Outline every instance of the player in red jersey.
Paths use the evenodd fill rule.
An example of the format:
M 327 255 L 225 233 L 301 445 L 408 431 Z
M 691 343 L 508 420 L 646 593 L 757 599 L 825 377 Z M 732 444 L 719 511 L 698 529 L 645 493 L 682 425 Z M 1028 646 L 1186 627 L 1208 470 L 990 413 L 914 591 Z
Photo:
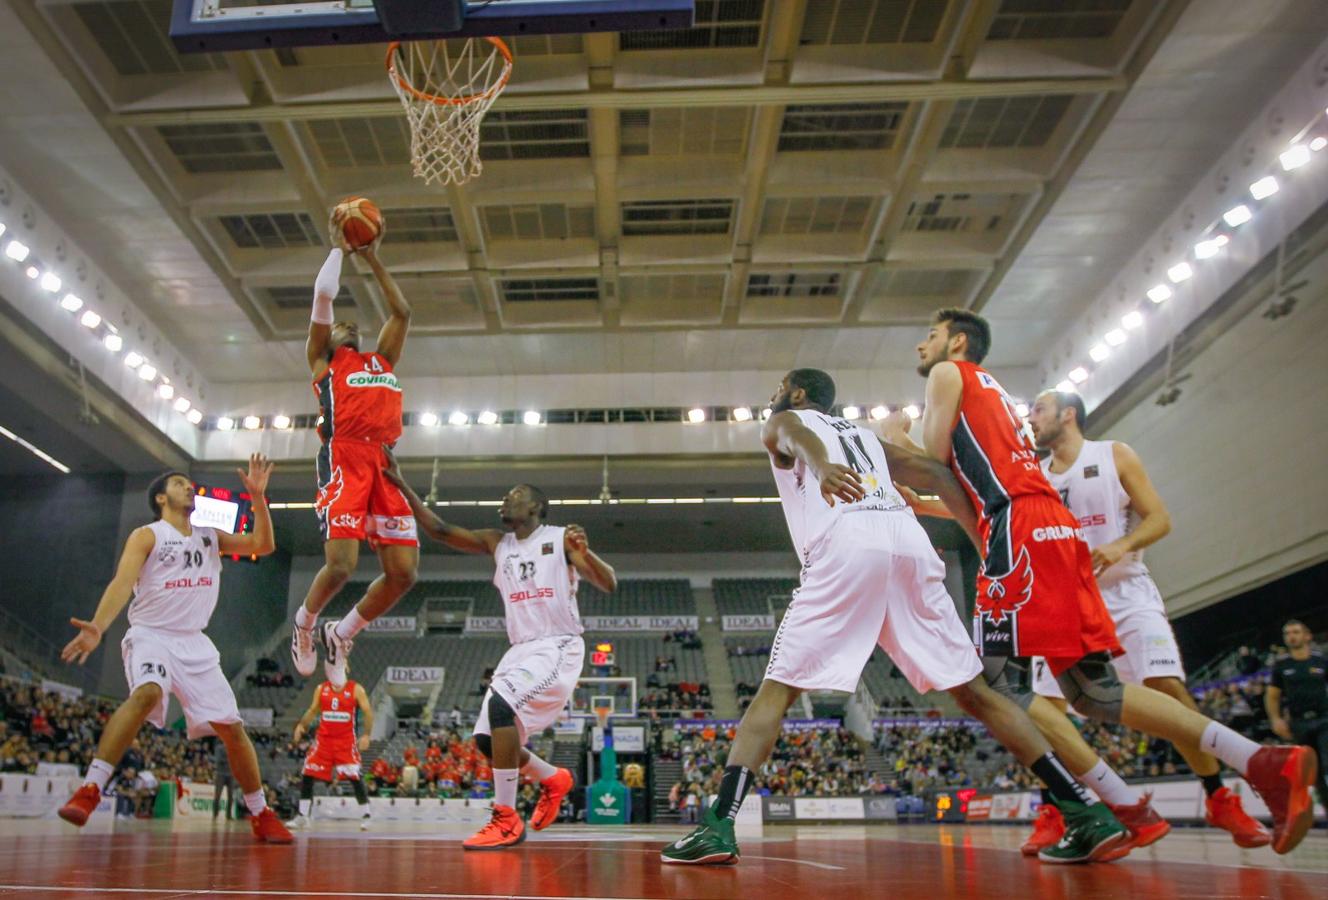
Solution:
M 373 725 L 373 711 L 366 691 L 361 684 L 348 680 L 339 687 L 326 680 L 316 688 L 310 705 L 294 728 L 293 740 L 299 742 L 315 718 L 319 718 L 319 726 L 307 754 L 302 774 L 301 795 L 298 806 L 299 814 L 293 823 L 296 828 L 306 828 L 310 823 L 314 782 L 318 780 L 331 785 L 339 777 L 350 780 L 357 802 L 362 810 L 360 828 L 367 831 L 370 820 L 369 800 L 361 777 L 361 752 L 368 749 Z M 356 709 L 363 715 L 363 734 L 356 738 Z
M 295 667 L 301 675 L 311 675 L 316 665 L 314 629 L 318 615 L 356 570 L 360 541 L 367 539 L 381 561 L 382 574 L 374 580 L 359 603 L 340 621 L 326 621 L 318 635 L 325 650 L 325 677 L 335 685 L 345 683 L 343 662 L 358 631 L 391 608 L 415 582 L 420 554 L 415 522 L 404 495 L 380 474 L 386 462 L 381 447 L 395 443 L 402 431 L 402 392 L 394 370 L 401 356 L 412 312 L 397 285 L 376 255 L 376 245 L 350 252 L 344 246 L 333 249 L 318 276 L 306 350 L 321 414 L 319 430 L 323 443 L 317 459 L 318 492 L 316 510 L 324 540 L 325 560 L 295 616 L 291 648 Z M 342 253 L 357 252 L 371 268 L 389 308 L 389 317 L 380 331 L 375 351 L 361 352 L 359 328 L 354 322 L 333 322 L 332 302 L 338 291 Z
M 965 309 L 943 309 L 936 313 L 926 339 L 918 345 L 919 373 L 927 378 L 922 451 L 951 466 L 979 513 L 984 568 L 979 576 L 973 635 L 990 682 L 1029 709 L 1034 702 L 1029 680 L 1028 657 L 1043 655 L 1070 705 L 1089 718 L 1116 723 L 1178 743 L 1196 745 L 1240 772 L 1265 801 L 1274 817 L 1274 850 L 1282 855 L 1300 844 L 1314 817 L 1308 789 L 1318 771 L 1306 748 L 1261 746 L 1164 694 L 1119 680 L 1111 660 L 1120 650 L 1114 627 L 1096 585 L 1090 553 L 1078 523 L 1042 473 L 1033 444 L 1007 392 L 980 365 L 992 342 L 987 320 Z M 1075 755 L 1062 749 L 1072 739 L 1093 754 L 1059 710 L 1054 716 L 1033 715 L 1073 770 Z M 1043 700 L 1036 703 L 1043 711 L 1055 709 Z M 891 439 L 906 442 L 906 434 L 895 432 Z

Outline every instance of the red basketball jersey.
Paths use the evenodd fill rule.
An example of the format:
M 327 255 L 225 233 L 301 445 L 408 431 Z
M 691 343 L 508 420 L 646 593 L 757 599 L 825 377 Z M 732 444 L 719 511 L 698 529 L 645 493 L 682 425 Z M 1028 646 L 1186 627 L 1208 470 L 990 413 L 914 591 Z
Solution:
M 993 519 L 1005 519 L 1011 499 L 1022 496 L 1043 496 L 1059 501 L 1059 495 L 1047 480 L 1040 467 L 1036 451 L 1012 400 L 996 380 L 977 364 L 955 360 L 963 378 L 963 396 L 952 430 L 952 449 L 951 468 L 969 495 L 980 518 L 980 531 L 985 542 L 989 535 Z
M 356 738 L 355 729 L 357 705 L 355 698 L 355 682 L 348 679 L 344 686 L 339 690 L 326 680 L 320 687 L 320 698 L 321 720 L 317 737 L 319 745 L 330 748 L 340 746 L 353 746 Z
M 379 353 L 358 351 L 347 344 L 336 349 L 325 375 L 313 384 L 323 420 L 319 430 L 321 439 L 347 439 L 392 444 L 400 437 L 402 430 L 402 394 L 400 385 L 389 361 Z

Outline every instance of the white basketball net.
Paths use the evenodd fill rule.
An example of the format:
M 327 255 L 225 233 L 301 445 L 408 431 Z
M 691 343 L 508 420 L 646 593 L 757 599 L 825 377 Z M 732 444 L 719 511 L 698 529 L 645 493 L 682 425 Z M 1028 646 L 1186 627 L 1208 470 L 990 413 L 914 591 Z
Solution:
M 387 59 L 389 79 L 403 104 L 412 133 L 411 152 L 414 175 L 432 184 L 461 184 L 481 174 L 482 168 L 479 151 L 481 121 L 506 85 L 512 70 L 512 57 L 505 44 L 494 37 L 450 42 L 443 40 L 391 44 Z

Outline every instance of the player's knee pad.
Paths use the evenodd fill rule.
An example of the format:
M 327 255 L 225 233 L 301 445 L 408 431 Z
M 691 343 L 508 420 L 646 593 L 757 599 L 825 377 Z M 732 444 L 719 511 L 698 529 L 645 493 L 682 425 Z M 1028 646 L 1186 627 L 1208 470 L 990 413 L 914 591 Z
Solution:
M 982 660 L 983 668 L 983 677 L 989 687 L 1013 702 L 1026 712 L 1029 708 L 1035 697 L 1031 687 L 1031 674 L 1028 660 L 1022 657 L 984 656 Z
M 477 746 L 483 755 L 487 758 L 492 759 L 492 740 L 489 734 L 477 733 L 473 736 Z
M 1067 702 L 1076 710 L 1087 717 L 1111 723 L 1120 723 L 1124 697 L 1124 686 L 1120 681 L 1107 653 L 1094 653 L 1085 657 L 1057 677 L 1057 681 Z
M 496 691 L 491 691 L 486 701 L 490 729 L 516 726 L 516 714 L 508 702 Z

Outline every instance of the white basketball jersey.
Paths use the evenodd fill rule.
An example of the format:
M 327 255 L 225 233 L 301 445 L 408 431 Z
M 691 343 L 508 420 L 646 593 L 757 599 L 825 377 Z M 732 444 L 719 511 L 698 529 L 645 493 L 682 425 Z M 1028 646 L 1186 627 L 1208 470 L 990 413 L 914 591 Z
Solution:
M 159 520 L 148 525 L 156 541 L 139 573 L 128 615 L 130 625 L 178 631 L 202 631 L 207 625 L 218 601 L 221 567 L 219 542 L 214 528 L 193 526 L 191 535 L 184 535 L 169 523 Z
M 797 460 L 791 469 L 780 469 L 771 455 L 771 465 L 794 546 L 803 563 L 840 516 L 865 512 L 913 513 L 893 485 L 883 448 L 875 435 L 845 419 L 811 410 L 791 410 L 804 424 L 814 432 L 824 445 L 830 462 L 848 466 L 860 475 L 867 495 L 862 500 L 847 504 L 837 499 L 833 508 L 821 494 L 819 483 L 810 474 L 802 460 Z
M 1133 531 L 1141 519 L 1130 505 L 1130 498 L 1121 484 L 1113 457 L 1113 441 L 1085 441 L 1077 459 L 1065 472 L 1057 474 L 1051 471 L 1052 456 L 1041 460 L 1043 471 L 1066 505 L 1078 519 L 1090 549 L 1112 542 Z M 1108 588 L 1129 577 L 1148 573 L 1141 551 L 1132 551 L 1098 577 L 1099 588 Z
M 495 551 L 495 571 L 493 582 L 503 597 L 507 633 L 511 642 L 515 644 L 552 636 L 583 633 L 577 602 L 579 575 L 566 558 L 564 543 L 565 528 L 542 524 L 523 541 L 513 533 L 504 534 Z

